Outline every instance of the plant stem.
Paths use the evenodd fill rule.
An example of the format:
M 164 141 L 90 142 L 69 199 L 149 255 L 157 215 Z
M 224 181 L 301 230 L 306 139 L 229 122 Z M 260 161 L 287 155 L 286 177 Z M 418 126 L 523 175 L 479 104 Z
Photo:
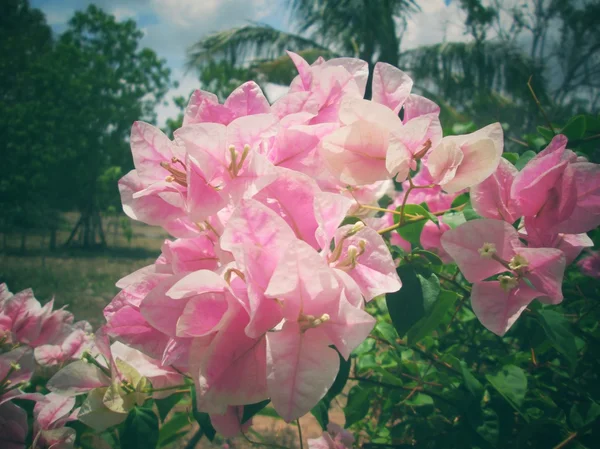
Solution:
M 204 434 L 203 428 L 199 428 L 196 432 L 188 442 L 185 447 L 185 449 L 194 449 L 198 443 L 202 438 Z
M 298 430 L 300 446 L 300 449 L 303 449 L 303 439 L 301 427 L 299 419 L 299 417 L 296 421 L 296 423 Z
M 576 438 L 577 438 L 578 434 L 579 433 L 575 432 L 573 433 L 572 433 L 564 440 L 553 448 L 554 449 L 562 449 L 565 447 Z

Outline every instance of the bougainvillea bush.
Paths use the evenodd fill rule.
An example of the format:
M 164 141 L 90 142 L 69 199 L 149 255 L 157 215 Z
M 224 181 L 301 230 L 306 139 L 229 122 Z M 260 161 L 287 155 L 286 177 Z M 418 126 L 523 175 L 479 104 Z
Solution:
M 164 228 L 174 238 L 166 241 L 156 262 L 117 281 L 121 291 L 104 310 L 106 324 L 92 334 L 87 323 L 74 323 L 71 313 L 40 305 L 30 290 L 13 295 L 3 285 L 0 312 L 3 351 L 0 360 L 0 441 L 5 448 L 95 447 L 148 448 L 168 446 L 184 435 L 191 419 L 200 425 L 193 439 L 244 436 L 255 445 L 262 439 L 251 429 L 253 415 L 267 413 L 290 423 L 311 412 L 323 427 L 322 437 L 297 443 L 317 449 L 363 446 L 438 448 L 479 447 L 592 447 L 598 432 L 599 404 L 598 256 L 588 233 L 600 224 L 600 167 L 576 149 L 593 141 L 586 136 L 599 122 L 578 118 L 559 131 L 540 127 L 543 144 L 540 152 L 505 153 L 502 125 L 495 123 L 467 134 L 444 136 L 436 103 L 411 92 L 412 81 L 401 69 L 377 63 L 372 74 L 371 99 L 363 99 L 369 75 L 366 62 L 348 57 L 310 64 L 290 52 L 298 73 L 286 95 L 270 105 L 255 82 L 244 83 L 221 104 L 212 93 L 195 91 L 173 141 L 152 125 L 135 122 L 130 141 L 135 168 L 118 182 L 124 210 L 133 219 Z M 328 420 L 328 411 L 338 395 L 344 396 L 345 429 Z

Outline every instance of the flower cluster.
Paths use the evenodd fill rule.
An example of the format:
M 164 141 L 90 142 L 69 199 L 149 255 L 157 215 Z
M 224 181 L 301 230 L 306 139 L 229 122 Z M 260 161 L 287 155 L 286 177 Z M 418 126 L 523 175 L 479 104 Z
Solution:
M 600 225 L 600 166 L 589 162 L 568 149 L 566 136 L 557 135 L 546 148 L 529 161 L 520 172 L 508 161 L 503 158 L 494 174 L 470 190 L 470 197 L 474 210 L 486 219 L 470 221 L 446 233 L 440 238 L 445 251 L 453 257 L 467 280 L 474 283 L 471 298 L 474 311 L 484 326 L 501 336 L 508 330 L 531 301 L 537 298 L 544 303 L 557 304 L 563 300 L 562 283 L 565 266 L 573 262 L 583 249 L 594 244 L 585 233 Z
M 73 314 L 63 309 L 53 310 L 53 301 L 48 302 L 42 307 L 30 289 L 12 295 L 6 284 L 0 284 L 0 429 L 7 433 L 1 440 L 14 443 L 16 447 L 24 447 L 28 431 L 27 416 L 24 410 L 9 401 L 16 398 L 36 401 L 34 412 L 36 423 L 35 433 L 37 442 L 40 447 L 49 447 L 56 443 L 74 443 L 74 430 L 63 428 L 74 403 L 65 403 L 64 399 L 57 395 L 44 396 L 37 393 L 24 393 L 22 388 L 31 380 L 37 366 L 46 367 L 59 366 L 66 362 L 80 358 L 84 352 L 93 349 L 93 339 L 90 325 L 87 321 L 74 322 Z
M 422 247 L 437 253 L 444 262 L 456 261 L 467 281 L 473 282 L 472 307 L 485 327 L 503 335 L 533 298 L 555 304 L 562 300 L 561 286 L 564 269 L 591 240 L 583 233 L 600 224 L 598 168 L 566 149 L 566 138 L 559 136 L 520 172 L 503 157 L 503 128 L 495 123 L 468 135 L 443 137 L 437 104 L 411 93 L 412 80 L 399 69 L 379 62 L 373 70 L 371 100 L 364 100 L 369 68 L 364 61 L 344 57 L 310 64 L 296 54 L 289 53 L 298 71 L 287 94 L 271 105 L 254 82 L 242 84 L 221 104 L 213 94 L 196 90 L 186 108 L 182 127 L 175 131 L 173 141 L 152 125 L 136 121 L 130 139 L 135 168 L 118 182 L 124 211 L 132 218 L 164 229 L 175 238 L 165 241 L 156 262 L 125 277 L 116 284 L 121 290 L 103 312 L 107 323 L 97 332 L 92 346 L 84 324 L 73 324 L 69 313 L 33 305 L 31 292 L 2 293 L 0 329 L 6 329 L 3 342 L 22 345 L 0 358 L 0 379 L 17 382 L 29 371 L 22 359 L 32 346 L 38 363 L 51 365 L 82 357 L 59 370 L 47 385 L 52 394 L 37 399 L 35 434 L 41 445 L 72 444 L 73 434 L 63 423 L 75 417 L 99 432 L 124 421 L 131 410 L 151 397 L 160 398 L 194 384 L 196 409 L 209 414 L 214 428 L 227 437 L 245 430 L 244 406 L 269 399 L 280 417 L 289 422 L 307 413 L 322 399 L 335 381 L 341 363 L 370 333 L 376 320 L 363 309 L 367 301 L 402 288 L 388 244 L 411 250 L 411 244 L 396 233 L 384 241 L 388 231 L 429 218 L 418 238 Z M 469 191 L 474 210 L 485 219 L 466 221 L 454 229 L 442 220 L 456 196 Z M 352 444 L 350 435 L 334 427 L 311 445 L 315 447 L 342 448 Z M 405 214 L 406 204 L 419 205 L 429 216 Z M 378 203 L 386 195 L 394 200 L 387 210 Z M 403 185 L 403 192 L 394 193 L 394 180 Z M 10 411 L 0 409 L 0 425 Z M 0 397 L 8 384 L 0 380 Z M 23 364 L 18 371 L 12 361 Z
M 317 61 L 312 65 L 290 52 L 299 73 L 286 94 L 271 106 L 255 83 L 244 83 L 221 105 L 213 94 L 195 91 L 186 110 L 182 127 L 174 132 L 174 142 L 150 124 L 134 123 L 130 140 L 136 168 L 119 182 L 125 212 L 134 219 L 162 227 L 179 239 L 166 242 L 156 263 L 118 281 L 122 291 L 105 310 L 107 334 L 161 362 L 189 375 L 195 381 L 198 409 L 214 416 L 236 415 L 235 408 L 270 398 L 275 409 L 287 422 L 304 415 L 322 398 L 332 384 L 340 367 L 338 353 L 346 359 L 371 331 L 375 320 L 362 309 L 365 302 L 402 287 L 386 242 L 368 222 L 380 198 L 393 189 L 392 179 L 412 182 L 410 175 L 421 162 L 436 189 L 454 193 L 479 183 L 495 171 L 503 150 L 502 131 L 497 123 L 470 135 L 442 138 L 438 105 L 411 92 L 412 80 L 400 70 L 387 64 L 377 64 L 373 72 L 372 100 L 363 99 L 369 71 L 366 62 L 348 58 Z M 344 225 L 344 219 L 352 215 L 364 220 Z

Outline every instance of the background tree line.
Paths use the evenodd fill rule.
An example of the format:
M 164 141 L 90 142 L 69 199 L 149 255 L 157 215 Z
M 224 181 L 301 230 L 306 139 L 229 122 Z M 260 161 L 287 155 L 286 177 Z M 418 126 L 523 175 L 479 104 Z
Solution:
M 115 182 L 133 166 L 127 140 L 132 121 L 139 119 L 154 121 L 154 108 L 169 89 L 169 70 L 153 51 L 139 46 L 142 33 L 133 20 L 117 22 L 114 17 L 93 6 L 84 11 L 76 12 L 62 34 L 54 36 L 41 11 L 30 7 L 28 0 L 4 0 L 0 18 L 0 131 L 3 160 L 3 174 L 0 182 L 1 226 L 5 236 L 12 231 L 21 230 L 24 239 L 28 229 L 50 229 L 50 248 L 56 247 L 56 233 L 63 211 L 78 211 L 80 216 L 67 243 L 75 239 L 86 247 L 106 244 L 100 214 L 111 206 L 121 208 Z
M 284 50 L 296 51 L 312 63 L 317 57 L 354 56 L 366 60 L 372 68 L 377 61 L 387 62 L 409 72 L 416 81 L 415 91 L 435 100 L 442 108 L 442 120 L 448 132 L 468 132 L 470 128 L 498 121 L 503 122 L 511 151 L 525 152 L 532 143 L 526 138 L 542 120 L 540 105 L 560 128 L 570 116 L 581 113 L 597 114 L 600 103 L 600 1 L 596 0 L 454 0 L 464 13 L 465 42 L 447 42 L 407 49 L 404 40 L 408 24 L 425 0 L 289 0 L 288 5 L 290 32 L 255 23 L 205 36 L 188 49 L 188 69 L 198 73 L 199 86 L 224 98 L 239 84 L 252 78 L 262 83 L 288 84 L 296 73 Z M 49 230 L 51 248 L 56 247 L 56 232 L 65 211 L 79 211 L 80 217 L 67 241 L 89 247 L 106 244 L 100 213 L 121 210 L 116 181 L 132 167 L 127 138 L 133 120 L 155 121 L 154 109 L 171 87 L 169 70 L 151 49 L 140 48 L 141 32 L 133 20 L 119 21 L 95 6 L 74 14 L 65 32 L 54 36 L 41 11 L 30 7 L 28 0 L 4 0 L 0 20 L 0 137 L 3 157 L 3 175 L 0 179 L 1 230 L 4 236 L 33 229 Z M 166 122 L 169 132 L 181 125 L 182 114 Z M 173 100 L 183 110 L 188 98 L 180 97 Z M 536 103 L 528 85 L 529 78 L 541 105 Z

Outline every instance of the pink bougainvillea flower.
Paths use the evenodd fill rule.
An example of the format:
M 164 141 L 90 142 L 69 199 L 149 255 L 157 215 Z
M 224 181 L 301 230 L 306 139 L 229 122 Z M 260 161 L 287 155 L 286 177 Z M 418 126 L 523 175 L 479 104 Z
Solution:
M 190 219 L 196 222 L 201 222 L 220 211 L 231 201 L 235 204 L 242 198 L 249 198 L 272 180 L 269 175 L 272 170 L 272 166 L 263 155 L 271 144 L 276 132 L 277 124 L 276 118 L 270 114 L 260 114 L 236 119 L 227 126 L 219 124 L 195 124 L 181 128 L 175 132 L 175 139 L 187 152 L 187 209 Z
M 334 344 L 344 358 L 349 357 L 351 351 L 364 340 L 374 325 L 374 319 L 360 308 L 362 296 L 356 283 L 348 276 L 343 280 L 312 247 L 301 241 L 293 241 L 288 246 L 269 283 L 265 296 L 281 302 L 286 320 L 281 331 L 267 333 L 267 384 L 274 407 L 285 420 L 290 421 L 306 413 L 321 399 L 333 382 L 339 367 L 336 352 L 328 346 Z
M 62 396 L 54 393 L 49 393 L 36 402 L 34 409 L 34 438 L 39 445 L 35 447 L 52 448 L 73 448 L 75 440 L 75 429 L 64 427 L 67 422 L 76 419 L 76 413 L 72 414 L 72 410 L 75 405 L 75 398 Z
M 339 113 L 339 119 L 343 126 L 324 138 L 320 145 L 319 150 L 329 169 L 341 183 L 354 186 L 368 184 L 387 179 L 389 175 L 386 165 L 387 150 L 390 145 L 390 130 L 402 126 L 401 122 L 398 116 L 385 106 L 367 100 L 344 98 Z
M 427 221 L 420 235 L 420 242 L 423 249 L 437 254 L 444 263 L 451 263 L 452 259 L 444 249 L 441 243 L 441 239 L 445 232 L 450 231 L 450 226 L 443 222 L 441 217 L 438 218 L 439 225 L 431 221 Z
M 582 273 L 588 276 L 595 278 L 600 278 L 600 252 L 596 251 L 590 251 L 587 255 L 580 260 L 577 264 L 581 270 Z
M 556 135 L 546 149 L 537 154 L 534 158 L 530 160 L 514 179 L 511 189 L 511 194 L 519 206 L 525 216 L 532 216 L 536 215 L 546 201 L 548 192 L 554 187 L 564 171 L 570 160 L 575 160 L 576 156 L 572 151 L 566 150 L 567 140 L 566 136 L 562 135 Z
M 440 144 L 433 148 L 427 160 L 427 167 L 435 183 L 440 184 L 448 193 L 453 193 L 480 183 L 490 176 L 497 169 L 503 150 L 503 132 L 499 123 L 495 123 L 470 134 L 461 136 L 448 136 L 443 138 Z
M 338 111 L 343 97 L 363 98 L 368 77 L 368 64 L 364 61 L 352 58 L 336 58 L 326 61 L 317 61 L 311 66 L 300 56 L 291 52 L 288 52 L 297 69 L 299 74 L 291 83 L 289 96 L 296 95 L 300 92 L 309 92 L 307 99 L 312 110 L 316 110 L 316 115 L 310 119 L 310 124 L 333 122 L 338 123 Z
M 302 416 L 310 410 L 327 392 L 335 380 L 339 367 L 339 358 L 335 350 L 330 348 L 328 344 L 328 338 L 322 329 L 316 328 L 302 331 L 300 323 L 289 321 L 284 324 L 281 331 L 267 334 L 268 345 L 267 350 L 267 381 L 272 404 L 282 418 L 289 422 Z
M 248 337 L 245 331 L 250 319 L 248 313 L 240 304 L 232 303 L 224 318 L 223 325 L 219 331 L 212 335 L 194 339 L 190 352 L 190 372 L 196 384 L 197 404 L 199 410 L 209 413 L 225 414 L 230 406 L 244 405 L 261 401 L 268 397 L 266 383 L 266 349 L 264 335 L 254 338 Z
M 503 335 L 512 325 L 527 305 L 535 298 L 554 304 L 561 302 L 563 298 L 561 288 L 565 265 L 565 257 L 562 251 L 552 248 L 526 248 L 519 239 L 517 231 L 509 224 L 503 221 L 484 219 L 468 221 L 455 229 L 447 231 L 441 239 L 444 248 L 456 262 L 467 280 L 474 284 L 471 298 L 474 310 L 483 325 L 499 335 Z M 496 281 L 485 281 L 494 275 L 500 275 Z
M 532 217 L 525 217 L 524 222 L 525 227 L 520 229 L 522 238 L 526 240 L 529 247 L 545 248 L 559 248 L 565 255 L 567 265 L 571 264 L 585 248 L 592 247 L 593 243 L 587 234 L 583 233 L 579 234 L 558 234 L 547 232 L 547 230 L 535 226 L 539 223 Z
M 479 215 L 483 217 L 503 220 L 513 224 L 522 214 L 515 200 L 511 195 L 511 188 L 516 176 L 519 173 L 515 166 L 505 159 L 501 157 L 498 167 L 494 173 L 481 183 L 471 187 L 470 192 L 470 197 L 473 208 Z
M 196 123 L 218 123 L 227 125 L 236 118 L 251 115 L 261 114 L 270 112 L 270 106 L 260 87 L 254 81 L 248 81 L 237 88 L 230 94 L 223 105 L 219 104 L 217 96 L 211 93 L 200 90 L 196 90 L 191 97 L 184 113 L 183 126 L 185 126 Z
M 530 225 L 546 233 L 556 234 L 560 233 L 577 234 L 589 231 L 600 223 L 600 165 L 579 160 L 574 152 L 566 149 L 568 139 L 562 135 L 556 135 L 545 150 L 531 160 L 515 178 L 511 191 L 511 195 L 519 205 L 524 215 L 529 218 Z
M 6 402 L 0 405 L 0 446 L 4 449 L 25 449 L 28 431 L 27 413 L 21 408 L 10 402 Z
M 35 363 L 31 349 L 25 346 L 21 346 L 0 355 L 0 405 L 13 398 L 24 395 L 20 388 L 31 379 L 35 368 Z
M 354 436 L 348 431 L 342 428 L 338 425 L 334 423 L 329 423 L 327 426 L 327 430 L 321 437 L 314 439 L 307 439 L 309 449 L 351 449 L 355 441 Z
M 366 301 L 370 300 L 377 296 L 398 291 L 401 287 L 401 283 L 397 273 L 395 264 L 384 240 L 374 229 L 365 226 L 348 225 L 338 228 L 335 235 L 335 248 L 328 257 L 331 266 L 344 271 L 357 283 Z
M 247 286 L 249 322 L 246 332 L 249 336 L 258 337 L 274 327 L 282 318 L 281 308 L 277 302 L 263 296 L 274 271 L 278 265 L 288 244 L 295 239 L 294 232 L 283 219 L 271 209 L 255 200 L 243 200 L 230 219 L 221 238 L 221 245 L 224 249 L 232 252 L 238 267 L 244 275 L 244 279 Z
M 413 85 L 412 79 L 405 73 L 399 69 L 389 64 L 378 62 L 375 66 L 373 73 L 372 96 L 372 101 L 385 105 L 397 115 L 409 96 Z
M 240 423 L 243 417 L 244 407 L 242 406 L 229 406 L 225 414 L 211 414 L 210 419 L 212 424 L 219 434 L 226 438 L 233 438 L 241 433 L 245 433 L 252 424 L 252 419 L 250 419 L 244 423 Z

